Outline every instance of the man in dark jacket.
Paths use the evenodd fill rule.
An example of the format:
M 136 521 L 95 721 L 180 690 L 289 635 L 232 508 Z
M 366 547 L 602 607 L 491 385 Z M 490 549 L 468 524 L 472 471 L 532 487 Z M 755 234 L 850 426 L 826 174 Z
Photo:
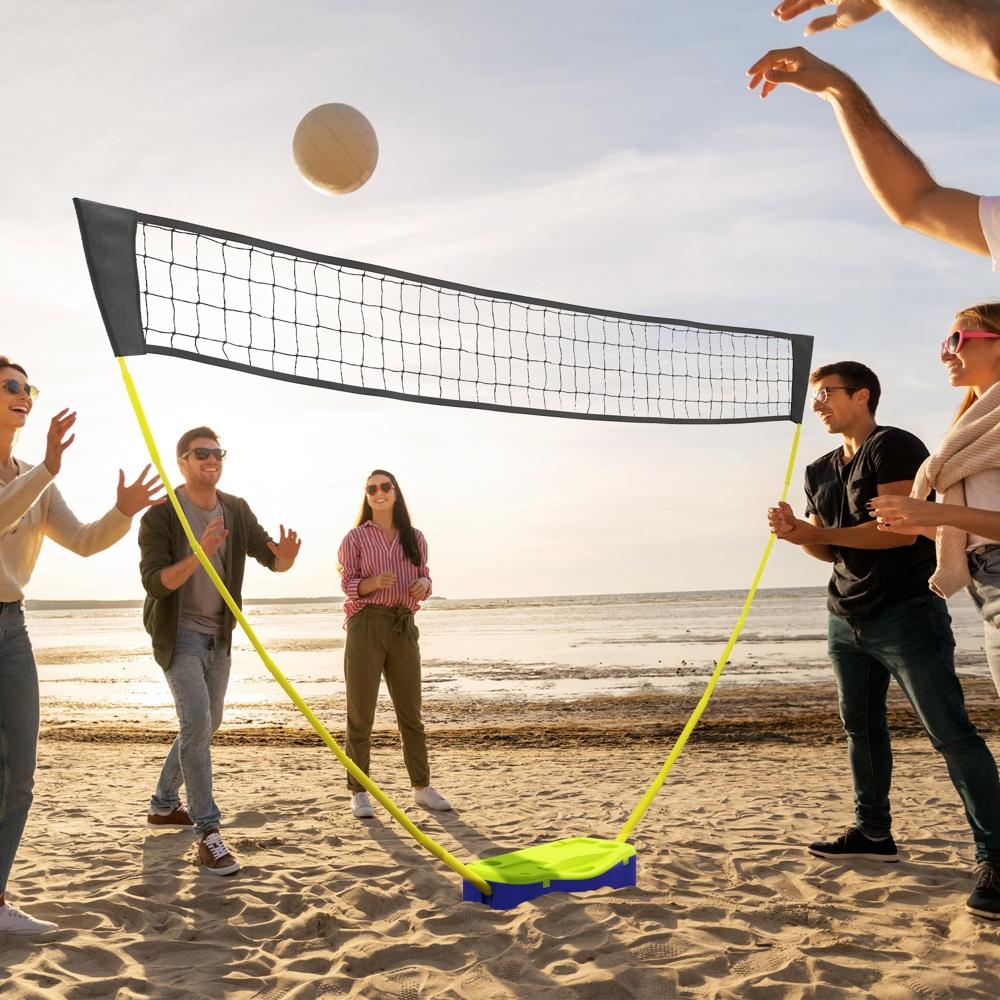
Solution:
M 169 503 L 149 510 L 140 523 L 141 578 L 147 594 L 142 619 L 151 637 L 155 660 L 163 669 L 175 701 L 180 730 L 166 758 L 148 810 L 147 823 L 160 827 L 193 827 L 201 837 L 198 852 L 202 870 L 215 875 L 232 875 L 241 867 L 218 833 L 221 815 L 212 794 L 211 738 L 221 722 L 231 663 L 231 641 L 235 620 L 221 595 L 191 549 L 178 516 Z M 283 572 L 292 567 L 301 543 L 294 531 L 281 527 L 279 541 L 274 543 L 243 499 L 217 490 L 226 453 L 213 430 L 203 426 L 187 431 L 177 443 L 177 459 L 185 484 L 176 490 L 179 502 L 201 546 L 238 606 L 242 606 L 242 583 L 248 554 L 272 571 Z M 180 802 L 179 791 L 182 781 L 186 787 L 190 812 Z

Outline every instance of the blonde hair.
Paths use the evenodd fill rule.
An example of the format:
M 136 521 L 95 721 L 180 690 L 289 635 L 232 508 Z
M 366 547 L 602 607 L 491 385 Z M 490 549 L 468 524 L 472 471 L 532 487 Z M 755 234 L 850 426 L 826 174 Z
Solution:
M 1000 301 L 993 300 L 964 308 L 957 313 L 954 322 L 965 319 L 976 323 L 979 328 L 994 333 L 1000 334 Z M 975 403 L 978 398 L 974 389 L 970 387 L 966 391 L 962 401 L 951 423 L 955 424 L 966 411 Z

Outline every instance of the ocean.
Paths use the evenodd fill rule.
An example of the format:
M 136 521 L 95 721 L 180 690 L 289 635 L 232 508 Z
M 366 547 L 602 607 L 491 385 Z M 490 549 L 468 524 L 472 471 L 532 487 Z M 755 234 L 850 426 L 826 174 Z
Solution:
M 416 616 L 421 634 L 424 698 L 470 702 L 494 699 L 541 701 L 662 691 L 700 691 L 710 674 L 743 605 L 744 591 L 692 592 L 468 600 L 431 600 Z M 30 607 L 27 618 L 39 668 L 43 723 L 76 722 L 161 723 L 175 718 L 169 690 L 151 655 L 139 608 Z M 761 590 L 720 683 L 724 685 L 783 685 L 831 681 L 825 651 L 825 591 L 821 588 Z M 341 602 L 251 603 L 244 610 L 264 645 L 307 702 L 317 705 L 342 705 L 344 692 L 342 668 L 343 638 Z M 282 724 L 297 714 L 241 632 L 237 631 L 227 705 L 227 723 Z M 962 676 L 990 676 L 982 650 L 982 627 L 968 598 L 961 594 L 950 602 Z

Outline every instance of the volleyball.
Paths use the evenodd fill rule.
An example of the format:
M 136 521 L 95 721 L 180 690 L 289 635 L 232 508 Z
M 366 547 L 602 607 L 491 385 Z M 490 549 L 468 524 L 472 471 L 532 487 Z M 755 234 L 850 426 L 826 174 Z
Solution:
M 311 187 L 324 194 L 345 194 L 356 190 L 366 182 L 374 171 L 378 158 L 378 145 L 375 131 L 366 117 L 353 107 L 340 103 L 327 103 L 314 108 L 303 117 L 296 128 L 293 139 L 293 155 L 300 174 Z

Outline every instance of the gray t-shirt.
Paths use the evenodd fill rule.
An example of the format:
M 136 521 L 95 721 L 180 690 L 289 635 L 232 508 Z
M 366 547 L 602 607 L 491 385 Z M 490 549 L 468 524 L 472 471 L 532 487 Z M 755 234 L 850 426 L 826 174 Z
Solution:
M 190 578 L 182 585 L 180 595 L 181 603 L 178 627 L 192 630 L 203 634 L 217 636 L 222 635 L 226 608 L 224 600 L 203 568 L 200 564 Z M 200 539 L 208 524 L 213 520 L 224 515 L 224 509 L 218 500 L 213 510 L 205 510 L 195 505 L 186 495 L 183 489 L 176 492 L 180 503 L 196 537 Z M 224 541 L 217 552 L 208 558 L 220 576 L 224 578 L 225 553 L 228 542 Z

